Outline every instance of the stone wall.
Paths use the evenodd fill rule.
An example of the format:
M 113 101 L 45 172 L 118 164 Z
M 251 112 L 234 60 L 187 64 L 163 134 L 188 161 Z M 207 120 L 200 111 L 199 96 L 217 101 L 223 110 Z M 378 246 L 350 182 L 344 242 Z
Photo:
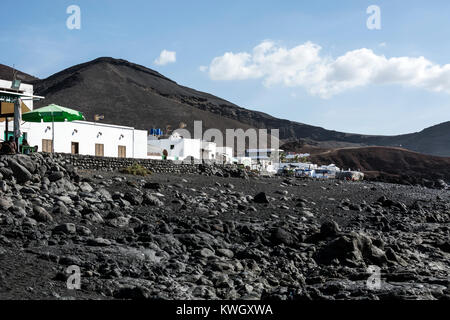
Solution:
M 235 165 L 227 164 L 223 164 L 206 161 L 203 163 L 188 163 L 179 161 L 143 159 L 121 158 L 99 157 L 83 155 L 61 154 L 56 154 L 53 156 L 59 158 L 63 161 L 70 164 L 79 169 L 84 169 L 104 171 L 115 171 L 132 165 L 136 163 L 139 164 L 155 173 L 168 173 L 187 174 L 208 173 L 215 174 L 218 172 L 233 172 L 240 171 Z

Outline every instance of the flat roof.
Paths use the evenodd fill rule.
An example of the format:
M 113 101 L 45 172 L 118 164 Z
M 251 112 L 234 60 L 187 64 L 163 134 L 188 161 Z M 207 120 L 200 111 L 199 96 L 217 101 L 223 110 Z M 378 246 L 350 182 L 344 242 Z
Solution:
M 118 125 L 101 123 L 97 122 L 93 122 L 78 120 L 76 120 L 71 122 L 76 123 L 82 124 L 100 126 L 107 127 L 120 128 L 130 130 L 135 130 L 135 128 L 134 127 L 122 126 Z M 146 130 L 142 130 L 140 131 L 144 131 Z M 137 131 L 139 131 L 138 129 Z
M 30 98 L 35 99 L 45 99 L 45 97 L 33 95 L 17 92 L 5 91 L 0 88 L 0 94 L 5 94 L 20 97 Z

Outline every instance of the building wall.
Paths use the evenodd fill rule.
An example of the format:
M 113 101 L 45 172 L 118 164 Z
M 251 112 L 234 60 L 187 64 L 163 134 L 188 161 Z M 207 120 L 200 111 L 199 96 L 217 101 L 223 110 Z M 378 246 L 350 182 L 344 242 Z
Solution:
M 225 162 L 230 163 L 232 158 L 233 158 L 233 149 L 230 147 L 216 147 L 216 157 L 217 159 L 227 161 Z
M 147 140 L 148 132 L 144 130 L 134 130 L 134 158 L 141 159 L 146 159 L 147 157 Z
M 201 140 L 195 139 L 183 139 L 183 150 L 182 154 L 184 159 L 188 157 L 192 157 L 196 159 L 200 159 L 201 157 Z
M 28 84 L 21 83 L 19 90 L 21 90 L 25 92 L 25 93 L 29 95 L 33 95 L 33 86 Z M 1 80 L 0 78 L 0 88 L 7 88 L 7 89 L 11 88 L 12 83 L 11 81 Z M 33 100 L 28 100 L 24 99 L 23 102 L 30 110 L 33 110 Z
M 147 158 L 147 132 L 140 130 L 133 130 L 133 128 L 127 127 L 110 125 L 81 121 L 75 121 L 73 122 L 55 122 L 54 127 L 55 132 L 54 139 L 54 151 L 60 153 L 72 153 L 72 142 L 78 143 L 78 153 L 84 155 L 95 155 L 95 144 L 103 144 L 104 157 L 118 157 L 118 146 L 126 146 L 126 158 Z M 45 139 L 52 140 L 52 123 L 29 123 L 29 129 L 22 131 L 27 132 L 29 145 L 33 146 L 37 145 L 41 152 L 43 147 L 42 140 Z
M 252 159 L 249 157 L 236 157 L 238 158 L 233 158 L 231 159 L 232 163 L 239 164 L 241 164 L 247 167 L 251 167 L 252 163 Z
M 167 150 L 169 159 L 179 160 L 183 160 L 188 157 L 193 157 L 196 159 L 200 159 L 201 141 L 196 139 L 183 139 L 178 139 L 159 139 L 161 140 L 149 139 L 148 144 L 159 147 L 163 150 Z M 173 146 L 173 149 L 170 147 Z
M 29 95 L 33 95 L 34 91 L 32 85 L 22 83 L 20 86 L 19 90 L 21 90 L 25 92 L 25 93 Z M 1 80 L 0 78 L 0 88 L 11 88 L 12 83 L 11 81 Z M 3 121 L 4 122 L 0 122 L 0 140 L 3 140 L 6 123 Z M 28 100 L 24 99 L 22 102 L 31 110 L 33 110 L 33 100 Z M 8 125 L 8 129 L 12 132 L 14 127 L 13 119 L 9 117 Z M 21 126 L 22 131 L 25 131 L 29 129 L 29 125 L 26 123 Z
M 147 131 L 138 130 L 128 127 L 80 121 L 62 123 L 58 122 L 54 124 L 54 148 L 55 152 L 64 153 L 72 153 L 72 142 L 78 143 L 78 153 L 84 155 L 95 155 L 95 144 L 103 144 L 103 153 L 105 157 L 118 157 L 119 153 L 119 146 L 124 146 L 126 149 L 126 158 L 134 158 L 143 159 L 147 158 Z M 43 148 L 42 143 L 42 139 L 52 140 L 52 123 L 28 123 L 26 122 L 21 125 L 21 132 L 27 134 L 27 140 L 31 146 L 37 145 L 41 152 Z M 22 83 L 19 89 L 30 95 L 33 95 L 33 86 Z M 11 88 L 12 81 L 0 80 L 0 88 Z M 5 128 L 5 122 L 0 122 L 0 139 L 2 139 Z M 33 101 L 24 99 L 23 103 L 33 110 Z M 13 131 L 13 121 L 8 121 L 9 131 Z
M 5 121 L 1 122 L 0 123 L 0 140 L 3 140 L 5 131 L 6 123 Z M 21 126 L 21 131 L 24 132 L 28 132 L 30 129 L 30 124 L 28 123 L 23 123 Z M 14 128 L 14 122 L 12 121 L 8 121 L 8 130 L 11 132 L 13 132 Z M 13 118 L 8 118 L 8 120 L 11 119 Z
M 212 142 L 210 142 L 202 141 L 201 148 L 203 149 L 203 153 L 202 158 L 208 160 L 212 160 L 216 159 L 216 143 Z

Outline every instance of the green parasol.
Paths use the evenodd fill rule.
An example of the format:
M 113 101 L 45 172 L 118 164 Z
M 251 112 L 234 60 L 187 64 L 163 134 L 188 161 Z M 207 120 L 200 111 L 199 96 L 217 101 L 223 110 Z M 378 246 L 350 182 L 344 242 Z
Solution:
M 54 152 L 54 122 L 60 122 L 80 120 L 85 120 L 85 119 L 82 113 L 78 111 L 64 107 L 53 104 L 22 114 L 22 120 L 28 122 L 52 122 L 52 152 Z

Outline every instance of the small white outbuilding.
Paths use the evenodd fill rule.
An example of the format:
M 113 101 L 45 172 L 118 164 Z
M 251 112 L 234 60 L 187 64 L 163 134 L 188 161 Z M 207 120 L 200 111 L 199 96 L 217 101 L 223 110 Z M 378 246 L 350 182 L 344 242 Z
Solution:
M 230 163 L 232 162 L 233 154 L 233 148 L 231 147 L 216 147 L 216 159 L 220 162 L 226 163 Z
M 148 150 L 151 150 L 153 154 L 155 150 L 160 150 L 162 156 L 166 155 L 168 160 L 183 160 L 189 157 L 199 160 L 201 157 L 202 141 L 199 139 L 185 139 L 178 134 L 174 132 L 170 137 L 164 138 L 159 138 L 156 136 L 148 135 L 147 145 L 148 143 Z

